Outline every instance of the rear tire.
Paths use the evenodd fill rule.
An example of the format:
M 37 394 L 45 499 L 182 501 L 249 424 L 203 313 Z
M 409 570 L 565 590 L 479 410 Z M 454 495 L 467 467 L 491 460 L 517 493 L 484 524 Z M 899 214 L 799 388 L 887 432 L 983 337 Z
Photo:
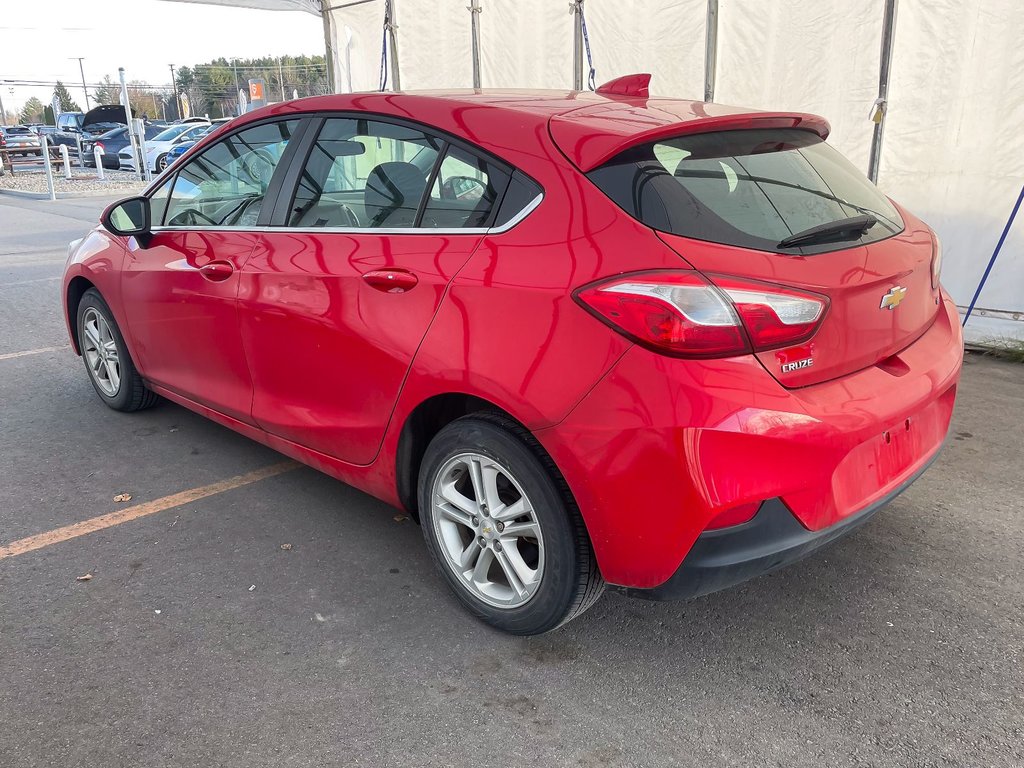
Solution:
M 78 307 L 76 322 L 78 331 L 79 345 L 90 381 L 101 400 L 110 408 L 124 412 L 131 412 L 149 408 L 159 403 L 159 396 L 147 388 L 133 363 L 122 335 L 107 304 L 96 289 L 90 288 L 83 295 Z
M 418 498 L 423 534 L 435 564 L 457 597 L 476 617 L 497 628 L 516 635 L 533 635 L 550 631 L 580 615 L 598 600 L 604 587 L 583 521 L 565 482 L 552 461 L 529 432 L 516 423 L 498 414 L 475 414 L 454 421 L 439 432 L 427 448 L 419 476 Z

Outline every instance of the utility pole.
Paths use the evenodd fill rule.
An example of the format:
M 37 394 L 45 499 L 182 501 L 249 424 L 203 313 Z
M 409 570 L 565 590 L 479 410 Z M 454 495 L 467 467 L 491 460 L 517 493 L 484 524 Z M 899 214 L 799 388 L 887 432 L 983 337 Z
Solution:
M 237 58 L 232 58 L 232 66 L 234 75 L 235 97 L 236 103 L 235 116 L 241 115 L 241 104 L 238 96 L 239 90 L 237 67 Z
M 173 64 L 169 64 L 171 75 L 171 83 L 174 102 L 174 114 L 179 118 L 184 117 L 181 114 L 180 101 L 178 97 L 178 91 L 175 73 L 175 69 Z
M 280 85 L 281 100 L 285 101 L 286 99 L 284 82 L 283 75 L 282 59 L 279 55 L 278 60 L 279 77 Z
M 78 60 L 80 67 L 80 72 L 85 99 L 86 111 L 89 111 L 90 107 L 89 97 L 84 74 L 83 61 L 84 57 L 69 57 L 69 58 Z

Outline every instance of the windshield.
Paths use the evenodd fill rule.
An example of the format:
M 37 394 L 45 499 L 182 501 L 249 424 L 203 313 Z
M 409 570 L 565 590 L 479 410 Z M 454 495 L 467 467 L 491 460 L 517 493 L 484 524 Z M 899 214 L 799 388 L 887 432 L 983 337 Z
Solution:
M 195 124 L 183 124 L 172 126 L 162 131 L 153 138 L 153 141 L 168 141 L 172 140 L 185 131 L 195 128 Z
M 587 175 L 591 180 L 626 212 L 655 229 L 695 239 L 768 251 L 780 250 L 780 244 L 792 235 L 866 214 L 875 219 L 874 223 L 837 241 L 784 248 L 787 253 L 817 253 L 880 240 L 902 231 L 903 221 L 894 206 L 854 166 L 818 136 L 808 131 L 757 129 L 690 135 L 631 148 Z

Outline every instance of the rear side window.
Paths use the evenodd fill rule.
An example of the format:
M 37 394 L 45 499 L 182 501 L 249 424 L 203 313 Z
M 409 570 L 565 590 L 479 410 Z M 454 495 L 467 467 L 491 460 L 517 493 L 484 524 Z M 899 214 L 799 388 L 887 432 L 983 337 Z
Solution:
M 893 205 L 856 168 L 815 134 L 807 131 L 758 129 L 690 135 L 631 148 L 587 175 L 597 186 L 630 215 L 657 230 L 701 240 L 768 251 L 782 250 L 787 253 L 817 253 L 881 240 L 901 231 L 904 223 Z M 780 242 L 796 233 L 865 214 L 878 220 L 856 239 L 780 249 Z
M 504 190 L 508 182 L 508 174 L 482 158 L 456 147 L 449 145 L 437 172 L 421 223 L 422 227 L 447 228 L 479 228 L 487 225 L 499 194 Z

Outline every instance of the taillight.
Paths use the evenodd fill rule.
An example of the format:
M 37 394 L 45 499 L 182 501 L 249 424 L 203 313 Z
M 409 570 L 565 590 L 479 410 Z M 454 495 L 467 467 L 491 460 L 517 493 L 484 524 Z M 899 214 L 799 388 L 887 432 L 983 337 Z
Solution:
M 740 354 L 751 350 L 734 309 L 721 293 L 695 272 L 636 273 L 584 288 L 576 294 L 577 299 L 600 319 L 633 341 L 663 354 L 690 357 L 714 357 Z
M 713 281 L 733 302 L 745 326 L 754 349 L 760 351 L 801 343 L 814 334 L 824 314 L 828 300 L 823 296 L 781 286 L 767 285 L 726 277 L 712 277 Z
M 940 279 L 942 264 L 942 249 L 941 242 L 938 236 L 933 231 L 932 235 L 933 239 L 933 253 L 931 267 L 931 273 L 932 289 L 937 290 L 940 286 Z
M 825 297 L 793 289 L 734 278 L 713 276 L 713 284 L 695 271 L 638 273 L 622 276 L 584 288 L 576 293 L 577 300 L 600 319 L 630 339 L 654 351 L 678 357 L 724 357 L 796 344 L 813 336 L 828 305 Z

